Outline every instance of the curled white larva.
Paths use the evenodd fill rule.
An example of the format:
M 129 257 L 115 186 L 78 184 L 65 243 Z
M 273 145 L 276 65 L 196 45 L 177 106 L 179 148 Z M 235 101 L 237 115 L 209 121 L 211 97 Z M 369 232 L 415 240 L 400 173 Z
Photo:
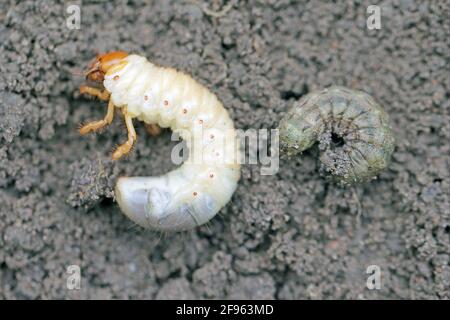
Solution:
M 162 127 L 167 127 L 177 132 L 191 145 L 204 150 L 204 156 L 201 162 L 195 161 L 190 153 L 187 161 L 180 167 L 160 177 L 123 177 L 119 179 L 115 188 L 116 199 L 122 211 L 134 222 L 146 228 L 171 231 L 187 230 L 206 223 L 229 201 L 236 188 L 240 175 L 240 167 L 237 163 L 238 155 L 235 146 L 225 143 L 235 139 L 234 125 L 227 112 L 214 94 L 189 76 L 174 69 L 158 67 L 139 55 L 130 55 L 125 58 L 120 68 L 116 68 L 105 74 L 103 85 L 109 93 L 112 103 L 119 108 L 126 107 L 127 114 L 132 118 L 137 118 L 151 124 L 157 124 Z

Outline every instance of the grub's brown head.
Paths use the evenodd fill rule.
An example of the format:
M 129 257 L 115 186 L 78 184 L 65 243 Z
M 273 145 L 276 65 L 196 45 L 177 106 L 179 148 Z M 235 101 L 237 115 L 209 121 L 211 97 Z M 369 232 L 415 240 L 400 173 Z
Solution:
M 85 74 L 87 80 L 98 82 L 102 82 L 106 73 L 113 67 L 116 66 L 122 62 L 122 60 L 128 56 L 128 53 L 121 51 L 113 51 L 104 54 L 98 55 L 93 63 L 89 66 L 89 70 Z

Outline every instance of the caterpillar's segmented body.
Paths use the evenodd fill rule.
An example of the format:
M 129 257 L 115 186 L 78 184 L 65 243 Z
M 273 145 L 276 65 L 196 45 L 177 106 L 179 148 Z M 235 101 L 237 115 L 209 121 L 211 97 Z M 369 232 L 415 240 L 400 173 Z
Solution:
M 240 175 L 240 166 L 237 162 L 237 155 L 234 145 L 224 145 L 226 139 L 234 139 L 235 132 L 233 122 L 221 103 L 213 93 L 187 75 L 174 69 L 156 66 L 143 57 L 136 55 L 127 55 L 104 73 L 103 87 L 110 93 L 110 102 L 119 108 L 125 108 L 127 116 L 141 120 L 149 124 L 156 124 L 178 133 L 190 145 L 203 148 L 204 159 L 199 163 L 191 160 L 192 155 L 190 151 L 188 160 L 178 168 L 164 175 L 157 177 L 120 177 L 116 185 L 115 193 L 118 204 L 124 213 L 132 220 L 143 227 L 152 229 L 174 231 L 186 230 L 207 223 L 229 201 L 236 188 Z
M 387 166 L 394 148 L 394 140 L 389 125 L 388 114 L 370 96 L 363 92 L 340 87 L 332 87 L 321 91 L 311 93 L 300 99 L 281 121 L 279 126 L 280 132 L 280 142 L 282 150 L 289 156 L 299 153 L 311 147 L 315 142 L 319 142 L 319 148 L 321 152 L 320 160 L 324 169 L 343 184 L 349 185 L 371 179 Z M 339 145 L 331 141 L 336 137 L 341 140 Z

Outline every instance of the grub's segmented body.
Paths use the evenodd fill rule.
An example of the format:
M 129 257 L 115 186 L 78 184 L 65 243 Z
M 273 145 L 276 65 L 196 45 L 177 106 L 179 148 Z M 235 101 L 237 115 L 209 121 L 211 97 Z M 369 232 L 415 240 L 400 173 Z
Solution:
M 279 124 L 281 149 L 290 156 L 301 152 L 311 147 L 315 142 L 319 142 L 319 148 L 321 152 L 320 159 L 323 168 L 343 184 L 348 185 L 368 180 L 375 176 L 386 167 L 394 148 L 394 141 L 388 121 L 388 116 L 381 107 L 370 96 L 363 92 L 352 90 L 342 87 L 332 87 L 322 91 L 310 93 L 301 99 L 287 114 Z
M 103 85 L 110 94 L 111 101 L 117 108 L 125 107 L 128 115 L 148 123 L 170 128 L 175 132 L 179 132 L 181 137 L 196 148 L 203 147 L 204 158 L 201 163 L 190 161 L 192 156 L 191 151 L 188 159 L 182 166 L 160 177 L 125 177 L 118 180 L 115 191 L 117 200 L 121 209 L 127 216 L 138 224 L 146 228 L 175 231 L 189 229 L 207 222 L 229 201 L 236 188 L 240 175 L 240 168 L 236 160 L 237 155 L 232 144 L 226 146 L 224 140 L 234 138 L 234 125 L 227 112 L 214 94 L 187 75 L 174 69 L 156 66 L 143 57 L 136 55 L 129 55 L 119 64 L 109 70 L 104 77 Z

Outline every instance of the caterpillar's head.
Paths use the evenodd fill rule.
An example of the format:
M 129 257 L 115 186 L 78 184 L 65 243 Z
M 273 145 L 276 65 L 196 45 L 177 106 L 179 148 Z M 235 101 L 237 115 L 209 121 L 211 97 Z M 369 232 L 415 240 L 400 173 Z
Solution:
M 127 57 L 128 53 L 121 51 L 113 51 L 104 54 L 98 55 L 89 67 L 89 70 L 85 73 L 86 79 L 97 82 L 102 82 L 106 73 L 112 68 L 122 63 L 123 59 Z

